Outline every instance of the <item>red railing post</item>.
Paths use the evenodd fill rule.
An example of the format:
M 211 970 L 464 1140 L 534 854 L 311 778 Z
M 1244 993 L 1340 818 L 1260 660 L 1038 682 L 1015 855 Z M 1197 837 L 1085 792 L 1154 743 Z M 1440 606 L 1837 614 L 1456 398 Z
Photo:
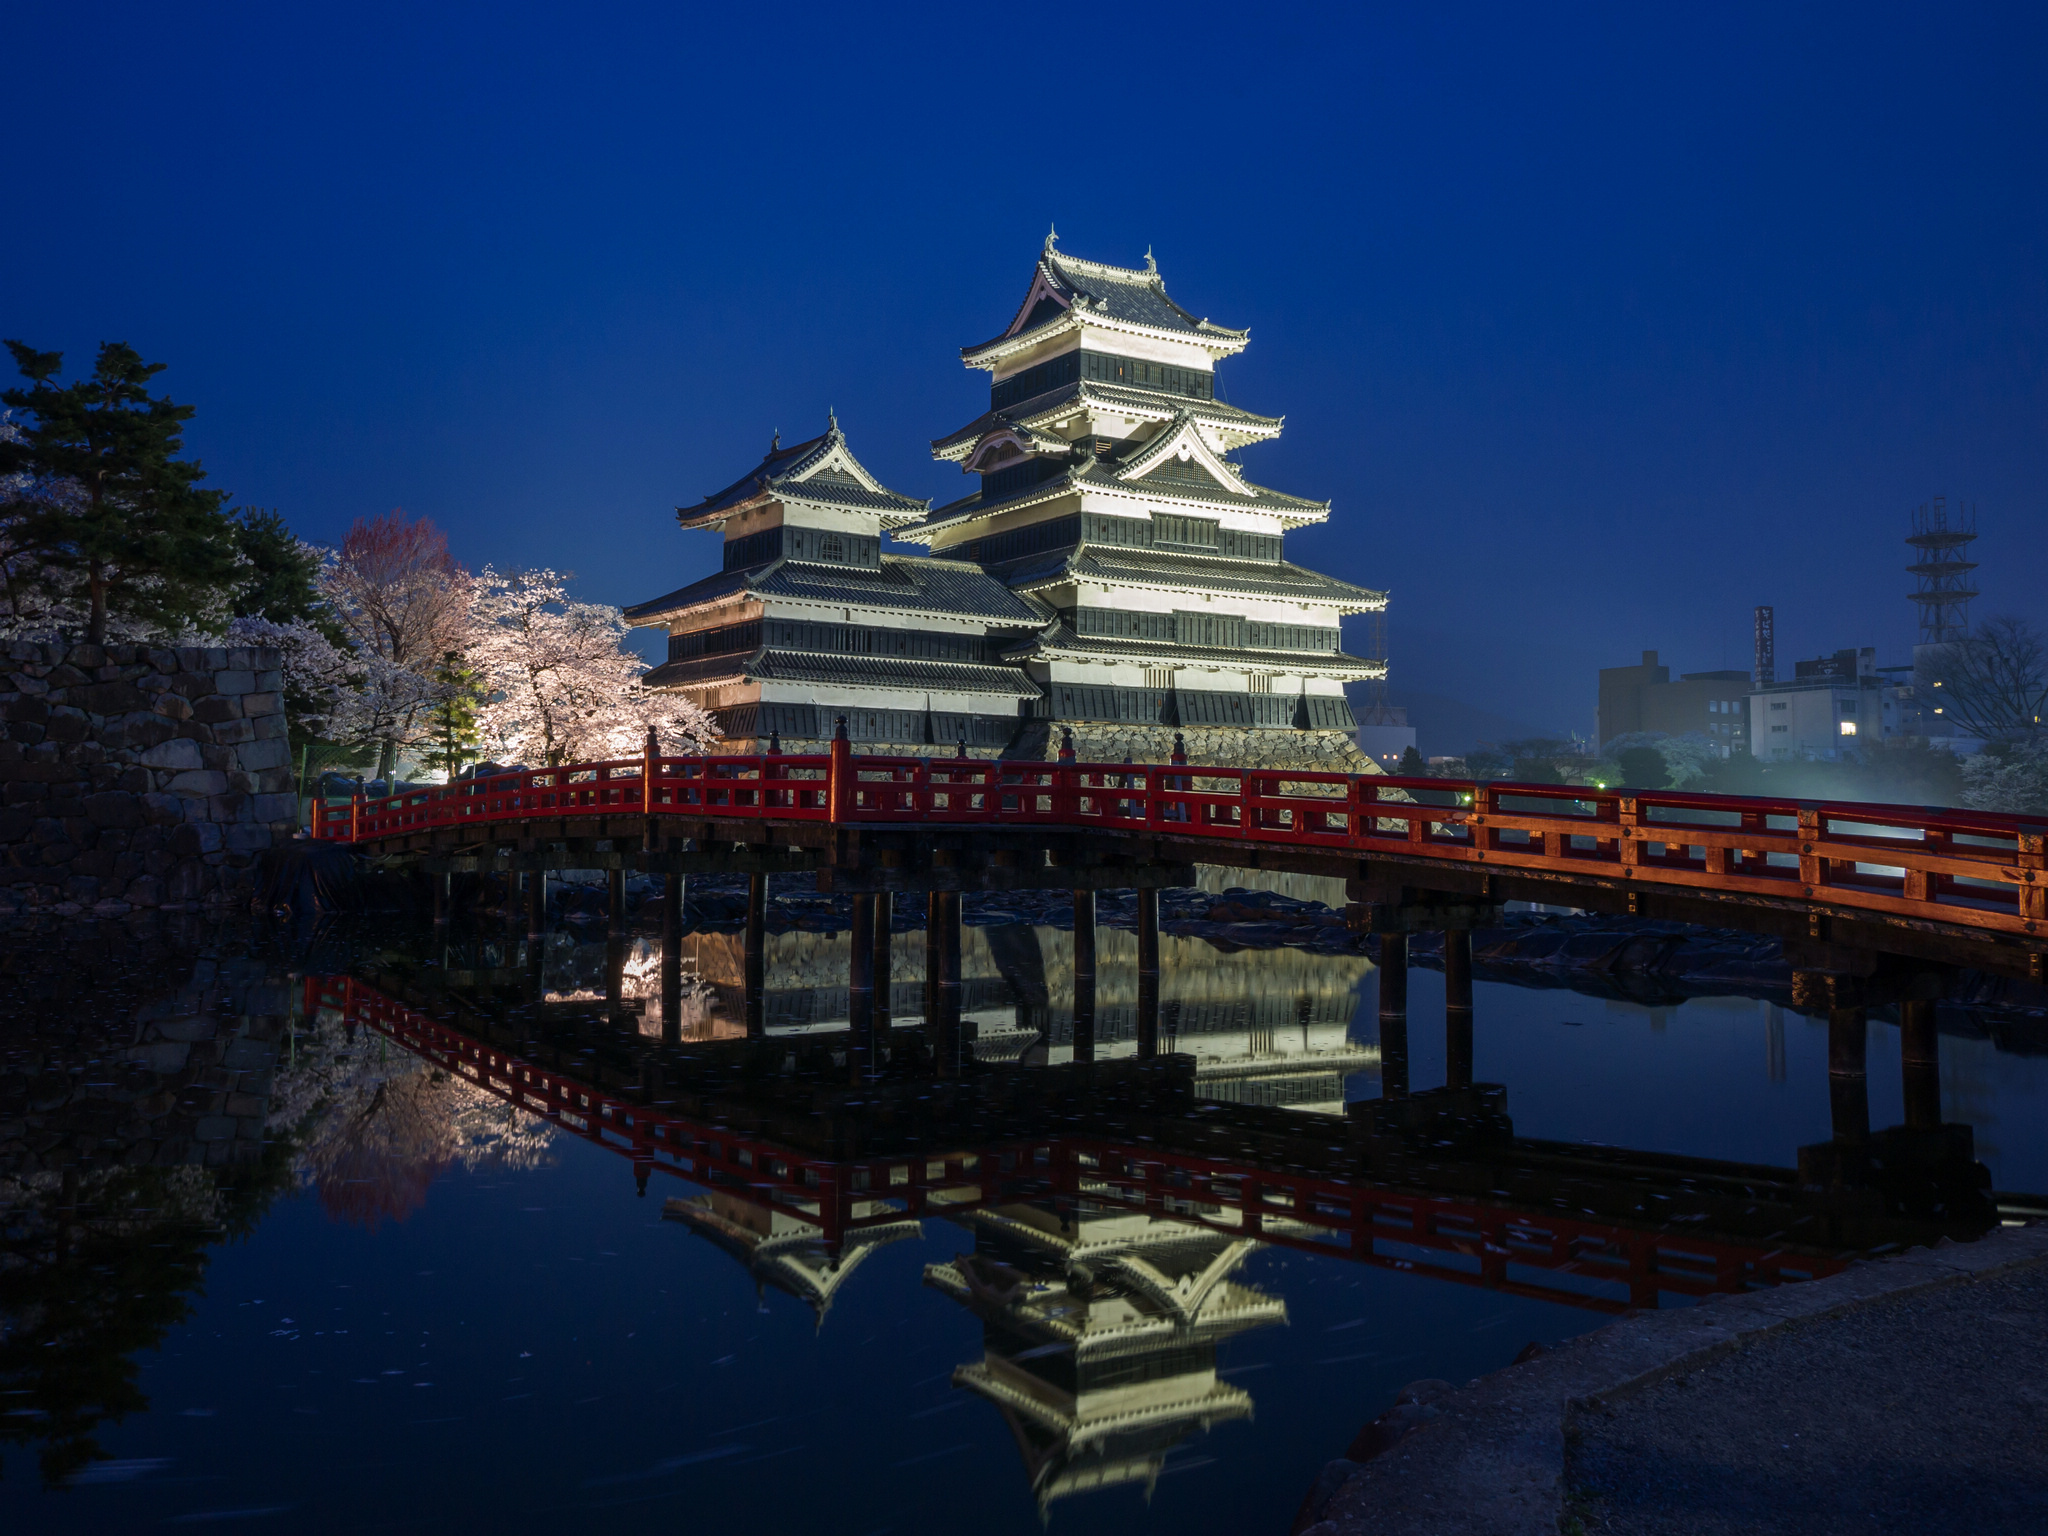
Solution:
M 855 794 L 855 782 L 846 718 L 840 715 L 835 721 L 834 734 L 830 744 L 827 792 L 828 819 L 836 824 L 850 820 Z
M 1063 726 L 1061 744 L 1057 754 L 1058 767 L 1055 774 L 1054 815 L 1056 821 L 1069 824 L 1078 821 L 1080 813 L 1079 776 L 1075 769 L 1076 751 L 1070 727 Z
M 1816 894 L 1819 889 L 1827 884 L 1827 860 L 1814 854 L 1816 845 L 1824 836 L 1822 813 L 1816 809 L 1802 808 L 1797 812 L 1800 880 L 1808 895 Z
M 1618 860 L 1625 867 L 1633 868 L 1641 865 L 1645 848 L 1644 833 L 1639 801 L 1634 795 L 1622 795 L 1618 801 Z
M 2017 861 L 2024 882 L 2018 888 L 2019 916 L 2030 923 L 2048 919 L 2048 835 L 2037 828 L 2018 833 L 2015 838 Z
M 360 840 L 360 824 L 364 801 L 363 793 L 359 792 L 352 797 L 350 823 L 350 841 L 354 842 Z

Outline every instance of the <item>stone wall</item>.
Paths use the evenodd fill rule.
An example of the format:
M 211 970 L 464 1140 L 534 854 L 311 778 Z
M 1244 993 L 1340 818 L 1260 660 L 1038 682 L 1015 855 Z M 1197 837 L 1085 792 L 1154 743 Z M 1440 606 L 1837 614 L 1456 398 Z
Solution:
M 0 912 L 25 909 L 116 914 L 134 908 L 198 909 L 209 904 L 244 903 L 253 895 L 256 863 L 265 848 L 292 835 L 297 815 L 277 652 L 268 649 L 14 644 L 0 648 L 0 716 L 7 730 L 0 744 Z
M 1363 774 L 1383 772 L 1346 731 L 1225 727 L 1181 727 L 1189 764 Z M 1115 763 L 1123 761 L 1165 763 L 1171 760 L 1176 727 L 1078 722 L 1071 724 L 1077 760 Z M 1029 720 L 1005 756 L 1022 759 L 1056 758 L 1064 722 Z
M 1339 730 L 1263 729 L 1235 727 L 1191 727 L 1181 729 L 1190 764 L 1369 774 L 1386 771 L 1358 748 L 1352 733 Z M 969 746 L 968 755 L 975 759 L 1051 760 L 1057 757 L 1063 724 L 1071 724 L 1078 760 L 1093 762 L 1170 762 L 1177 728 L 1171 726 L 1026 720 L 1012 743 L 1000 748 Z M 950 758 L 956 755 L 957 744 L 853 743 L 855 754 Z M 724 738 L 713 747 L 713 752 L 749 755 L 769 750 L 766 738 Z M 825 753 L 830 741 L 783 737 L 780 749 L 786 753 Z

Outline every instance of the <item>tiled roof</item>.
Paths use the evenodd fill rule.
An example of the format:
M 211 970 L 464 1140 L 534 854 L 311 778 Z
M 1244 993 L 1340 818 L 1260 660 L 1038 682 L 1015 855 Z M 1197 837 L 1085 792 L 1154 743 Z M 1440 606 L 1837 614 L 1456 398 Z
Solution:
M 1069 552 L 1058 564 L 1029 575 L 1013 574 L 1009 580 L 1022 592 L 1079 579 L 1116 585 L 1229 592 L 1335 605 L 1345 612 L 1372 611 L 1384 607 L 1387 594 L 1346 583 L 1291 564 L 1233 560 L 1169 552 L 1119 549 L 1091 545 Z
M 981 619 L 1003 624 L 1042 623 L 1045 615 L 977 566 L 966 562 L 923 557 L 887 555 L 879 571 L 784 562 L 758 572 L 752 590 L 764 596 L 784 596 L 817 601 L 902 608 Z
M 1385 663 L 1337 652 L 1188 646 L 1156 641 L 1082 636 L 1063 623 L 1049 631 L 1007 647 L 1003 654 L 1021 660 L 1061 653 L 1101 659 L 1123 659 L 1149 664 L 1163 659 L 1237 667 L 1253 666 L 1283 671 L 1332 673 L 1361 679 L 1381 674 Z
M 1039 258 L 1034 287 L 1041 272 L 1064 307 L 1027 323 L 1013 331 L 1009 329 L 985 342 L 961 349 L 968 356 L 1016 336 L 1022 336 L 1076 312 L 1083 317 L 1093 314 L 1115 322 L 1198 338 L 1242 343 L 1247 333 L 1216 325 L 1185 310 L 1168 297 L 1162 278 L 1149 258 L 1145 269 L 1129 269 L 1069 256 L 1057 250 L 1050 238 Z
M 752 652 L 671 662 L 651 670 L 642 680 L 645 686 L 659 688 L 700 686 L 708 682 L 774 680 L 914 691 L 987 694 L 1011 699 L 1040 697 L 1041 691 L 1019 667 L 926 661 L 917 659 L 858 657 L 763 647 Z
M 932 442 L 933 456 L 944 458 L 946 449 L 974 441 L 1001 420 L 1032 428 L 1077 404 L 1125 410 L 1167 420 L 1184 410 L 1200 421 L 1253 434 L 1278 432 L 1285 418 L 1257 415 L 1222 402 L 1199 400 L 1169 392 L 1083 381 L 1064 385 L 998 411 L 992 409 L 959 430 Z
M 913 517 L 929 508 L 929 502 L 899 495 L 884 488 L 853 457 L 835 420 L 826 434 L 786 448 L 776 445 L 751 472 L 693 506 L 677 508 L 678 520 L 686 527 L 713 525 L 757 501 L 785 495 L 901 518 Z M 833 468 L 818 470 L 835 456 L 853 472 Z
M 750 572 L 729 571 L 715 574 L 658 598 L 624 608 L 623 617 L 630 626 L 652 624 L 676 612 L 703 605 L 747 590 Z
M 1019 667 L 931 661 L 901 658 L 856 657 L 785 650 L 772 650 L 761 653 L 749 676 L 849 686 L 873 686 L 926 691 L 995 694 L 1013 698 L 1038 697 L 1041 691 Z
M 923 520 L 893 529 L 896 537 L 914 542 L 929 531 L 1012 507 L 1043 500 L 1081 488 L 1093 488 L 1167 500 L 1191 501 L 1219 507 L 1272 514 L 1290 522 L 1317 522 L 1328 516 L 1329 503 L 1295 497 L 1246 481 L 1241 482 L 1252 494 L 1248 496 L 1230 492 L 1219 485 L 1143 478 L 1127 481 L 1117 478 L 1115 460 L 1105 461 L 1090 456 L 1061 474 L 985 503 L 979 490 L 929 513 Z
M 883 555 L 880 570 L 804 563 L 784 560 L 752 570 L 721 573 L 624 612 L 628 624 L 654 624 L 678 613 L 742 591 L 757 597 L 780 597 L 858 607 L 877 607 L 982 620 L 995 624 L 1040 626 L 1046 619 L 1044 610 L 1012 591 L 1006 584 L 971 563 L 927 557 Z

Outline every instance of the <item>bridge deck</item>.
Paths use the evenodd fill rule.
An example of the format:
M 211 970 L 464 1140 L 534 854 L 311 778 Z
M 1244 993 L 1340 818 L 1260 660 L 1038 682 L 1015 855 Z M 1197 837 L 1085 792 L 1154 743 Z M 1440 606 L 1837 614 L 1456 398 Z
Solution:
M 1159 870 L 1192 861 L 1304 871 L 1489 900 L 1524 899 L 1643 912 L 1647 896 L 1666 902 L 1659 914 L 1735 924 L 1739 907 L 1970 938 L 2011 950 L 2038 980 L 2048 927 L 2048 818 L 1923 807 L 1213 766 L 994 761 L 853 755 L 841 741 L 830 754 L 625 759 L 515 772 L 334 807 L 317 802 L 314 835 L 389 854 L 430 855 L 605 838 L 640 849 L 617 857 L 659 868 L 687 839 L 693 863 L 742 857 L 746 868 L 817 868 L 824 889 L 961 888 L 971 884 L 1159 884 Z

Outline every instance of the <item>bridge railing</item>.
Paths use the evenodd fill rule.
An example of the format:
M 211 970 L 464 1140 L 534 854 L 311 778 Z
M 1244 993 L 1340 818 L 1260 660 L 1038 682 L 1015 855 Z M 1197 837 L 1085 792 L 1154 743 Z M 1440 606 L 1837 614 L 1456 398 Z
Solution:
M 838 742 L 831 753 L 622 759 L 506 773 L 333 807 L 315 802 L 315 837 L 364 843 L 493 823 L 633 815 L 866 825 L 910 824 L 1074 828 L 1469 863 L 1494 868 L 1614 877 L 1656 885 L 1813 900 L 2048 935 L 2048 818 L 1937 808 L 1472 780 L 1424 779 L 1217 765 L 1051 762 L 857 755 Z

